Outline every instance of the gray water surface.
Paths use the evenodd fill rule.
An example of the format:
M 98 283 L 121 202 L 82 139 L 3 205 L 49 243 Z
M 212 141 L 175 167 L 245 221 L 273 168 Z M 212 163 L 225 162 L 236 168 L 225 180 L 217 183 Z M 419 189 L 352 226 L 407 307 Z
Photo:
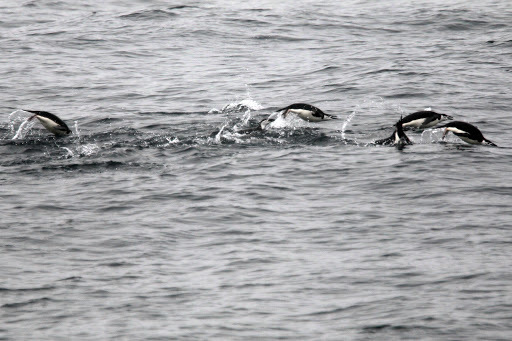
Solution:
M 512 182 L 511 117 L 512 97 L 512 8 L 508 1 L 293 1 L 184 1 L 94 2 L 5 0 L 0 5 L 0 269 L 0 340 L 510 340 L 512 336 Z M 468 145 L 450 133 L 443 143 L 441 129 L 406 132 L 415 144 L 402 149 L 371 145 L 376 140 L 390 135 L 399 116 L 428 108 L 476 125 L 498 148 Z M 294 101 L 312 103 L 339 120 L 310 124 L 292 117 L 278 122 L 272 129 L 248 134 L 237 133 Z M 45 110 L 62 117 L 74 134 L 57 140 L 35 121 L 20 127 L 30 115 L 20 109 Z

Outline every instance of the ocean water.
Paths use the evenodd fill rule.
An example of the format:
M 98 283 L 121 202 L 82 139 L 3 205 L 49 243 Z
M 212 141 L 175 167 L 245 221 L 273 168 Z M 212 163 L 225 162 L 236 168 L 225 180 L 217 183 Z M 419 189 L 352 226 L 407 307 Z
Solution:
M 512 139 L 508 129 L 512 124 L 512 8 L 509 1 L 277 1 L 86 1 L 56 0 L 28 1 L 3 0 L 0 5 L 0 340 L 512 340 Z M 401 149 L 372 145 L 373 141 L 390 135 L 399 116 L 428 108 L 474 124 L 499 147 L 470 146 L 451 134 L 441 142 L 442 129 L 406 132 L 414 144 Z M 313 124 L 291 117 L 278 120 L 271 129 L 244 134 L 238 131 L 252 127 L 278 109 L 295 102 L 311 103 L 339 119 Z M 54 138 L 23 109 L 50 111 L 63 119 L 74 132 L 67 138 Z

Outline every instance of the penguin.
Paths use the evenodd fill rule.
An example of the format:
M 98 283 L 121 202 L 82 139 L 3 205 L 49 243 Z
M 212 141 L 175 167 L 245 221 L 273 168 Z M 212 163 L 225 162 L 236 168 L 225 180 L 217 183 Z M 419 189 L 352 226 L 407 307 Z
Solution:
M 434 126 L 442 121 L 447 120 L 453 120 L 452 116 L 444 114 L 440 114 L 436 112 L 429 110 L 423 110 L 410 114 L 403 118 L 402 122 L 402 126 L 405 128 L 412 127 L 422 129 L 430 128 Z
M 268 125 L 275 121 L 275 119 L 273 118 L 267 118 L 265 119 L 264 119 L 259 122 L 257 127 L 255 127 L 244 129 L 237 131 L 237 133 L 242 134 L 246 134 L 251 133 L 257 131 L 262 131 L 266 129 Z
M 375 141 L 374 143 L 380 145 L 394 145 L 400 147 L 413 144 L 404 132 L 403 130 L 402 123 L 402 116 L 399 121 L 395 124 L 395 130 L 391 136 L 387 138 Z
M 485 144 L 493 146 L 498 146 L 490 141 L 486 139 L 478 128 L 471 124 L 466 122 L 458 121 L 454 121 L 440 127 L 441 128 L 445 128 L 442 138 L 443 141 L 445 137 L 450 131 L 462 140 L 470 144 Z
M 334 119 L 337 119 L 337 117 L 333 115 L 327 114 L 318 108 L 309 104 L 301 103 L 295 103 L 275 111 L 278 112 L 283 112 L 283 118 L 289 113 L 293 113 L 299 115 L 297 116 L 306 121 L 313 122 L 317 122 Z
M 65 136 L 71 133 L 71 131 L 68 127 L 60 118 L 55 115 L 48 112 L 43 111 L 39 111 L 25 110 L 23 111 L 29 112 L 35 114 L 28 119 L 29 121 L 35 118 L 37 118 L 42 125 L 49 131 L 55 135 L 60 137 Z

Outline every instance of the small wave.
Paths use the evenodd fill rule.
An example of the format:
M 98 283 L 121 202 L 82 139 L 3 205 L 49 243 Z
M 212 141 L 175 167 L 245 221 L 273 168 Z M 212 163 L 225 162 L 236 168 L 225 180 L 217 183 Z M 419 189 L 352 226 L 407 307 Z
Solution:
M 53 286 L 42 286 L 44 287 L 26 288 L 10 288 L 0 287 L 0 292 L 4 291 L 15 292 L 22 292 L 39 291 L 52 290 L 56 288 Z
M 260 40 L 285 41 L 283 42 L 294 42 L 309 41 L 314 39 L 312 38 L 298 38 L 289 36 L 277 35 L 257 35 L 253 37 L 253 39 Z
M 38 304 L 40 303 L 45 304 L 54 300 L 51 299 L 46 297 L 42 297 L 42 298 L 33 299 L 26 301 L 21 302 L 7 303 L 1 306 L 4 308 L 17 308 L 29 305 Z
M 101 161 L 61 164 L 49 164 L 45 165 L 40 169 L 43 171 L 56 171 L 73 172 L 77 171 L 84 172 L 101 172 L 107 170 L 134 169 L 148 169 L 159 168 L 163 165 L 152 163 L 143 163 L 127 161 L 123 161 L 105 160 L 106 161 Z
M 165 19 L 177 16 L 177 14 L 169 11 L 167 10 L 158 9 L 154 9 L 152 10 L 144 10 L 138 11 L 120 16 L 121 19 L 137 20 L 150 20 Z
M 471 30 L 475 30 L 476 27 L 479 26 L 487 24 L 487 22 L 481 21 L 462 20 L 464 21 L 462 21 L 450 23 L 443 25 L 443 29 L 451 31 L 460 31 Z
M 149 111 L 145 112 L 140 112 L 137 114 L 142 115 L 150 115 L 148 116 L 157 115 L 164 115 L 162 116 L 171 115 L 180 116 L 184 115 L 197 114 L 204 114 L 204 112 L 194 112 L 174 111 L 169 111 L 171 112 L 163 111 Z

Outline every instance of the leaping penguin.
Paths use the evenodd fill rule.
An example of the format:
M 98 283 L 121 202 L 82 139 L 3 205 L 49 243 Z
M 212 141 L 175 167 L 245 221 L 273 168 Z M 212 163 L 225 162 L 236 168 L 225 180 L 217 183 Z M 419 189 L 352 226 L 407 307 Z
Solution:
M 318 108 L 309 104 L 303 103 L 295 103 L 275 111 L 278 112 L 283 112 L 283 118 L 289 113 L 297 114 L 300 118 L 306 121 L 313 122 L 317 122 L 334 119 L 337 119 L 337 117 L 333 115 L 327 114 Z
M 429 110 L 423 110 L 410 114 L 403 118 L 402 125 L 404 128 L 408 127 L 412 127 L 422 129 L 430 128 L 434 126 L 442 121 L 447 120 L 453 120 L 452 116 L 444 114 L 440 114 L 436 112 Z
M 395 124 L 395 130 L 391 136 L 387 138 L 375 141 L 374 143 L 376 144 L 383 145 L 395 145 L 399 147 L 404 147 L 402 146 L 413 144 L 404 132 L 403 130 L 402 117 L 401 117 L 399 121 Z
M 442 138 L 444 140 L 445 136 L 451 131 L 462 140 L 470 144 L 487 144 L 493 146 L 498 146 L 490 141 L 486 139 L 478 128 L 471 124 L 466 122 L 458 121 L 454 121 L 440 127 L 441 128 L 445 128 Z
M 25 110 L 23 111 L 29 112 L 35 114 L 27 120 L 31 120 L 37 118 L 42 125 L 49 131 L 57 136 L 65 136 L 71 133 L 71 131 L 68 127 L 60 118 L 55 115 L 48 112 L 43 111 L 39 111 Z

